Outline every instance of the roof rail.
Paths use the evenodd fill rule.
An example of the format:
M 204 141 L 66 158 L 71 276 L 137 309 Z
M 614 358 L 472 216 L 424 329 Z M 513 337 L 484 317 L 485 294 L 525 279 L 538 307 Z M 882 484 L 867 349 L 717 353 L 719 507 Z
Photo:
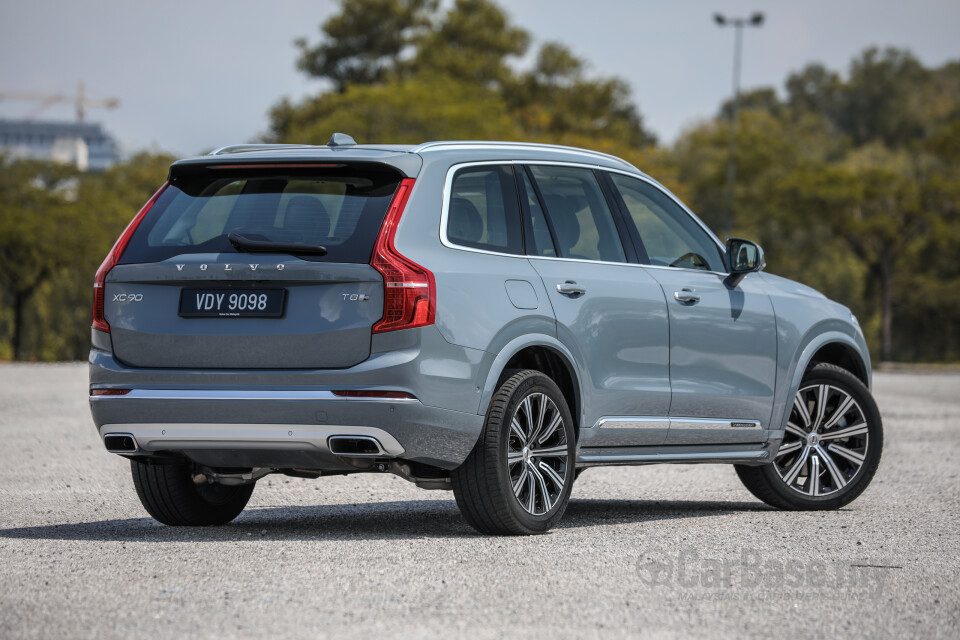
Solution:
M 551 150 L 559 152 L 570 152 L 594 156 L 618 163 L 631 168 L 636 169 L 632 164 L 618 157 L 613 155 L 581 148 L 559 145 L 539 143 L 512 142 L 502 141 L 485 141 L 468 140 L 464 141 L 438 141 L 422 143 L 409 151 L 413 153 L 419 153 L 426 150 L 439 150 L 443 148 L 466 146 L 483 147 L 497 147 L 524 148 L 536 150 Z
M 268 144 L 244 144 L 230 145 L 222 147 L 210 152 L 208 155 L 212 156 L 223 155 L 253 151 L 263 151 L 296 148 L 308 148 L 315 145 L 295 144 Z

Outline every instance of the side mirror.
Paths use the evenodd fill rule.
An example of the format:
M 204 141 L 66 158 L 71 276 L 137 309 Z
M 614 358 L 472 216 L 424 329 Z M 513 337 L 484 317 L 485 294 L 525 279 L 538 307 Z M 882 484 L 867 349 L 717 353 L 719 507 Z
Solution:
M 726 243 L 726 255 L 729 273 L 724 282 L 730 287 L 736 287 L 748 273 L 758 272 L 764 269 L 766 265 L 762 248 L 754 242 L 740 238 L 729 238 Z

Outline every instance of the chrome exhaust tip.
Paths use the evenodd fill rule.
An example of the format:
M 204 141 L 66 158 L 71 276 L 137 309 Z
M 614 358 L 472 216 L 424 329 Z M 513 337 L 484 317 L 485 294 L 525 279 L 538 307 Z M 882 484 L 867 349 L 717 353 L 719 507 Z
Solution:
M 335 455 L 347 457 L 392 457 L 383 448 L 378 440 L 369 436 L 334 435 L 329 437 L 327 442 L 329 450 Z
M 128 433 L 108 433 L 103 436 L 103 442 L 108 452 L 121 454 L 124 453 L 134 453 L 138 451 L 138 445 L 133 435 Z

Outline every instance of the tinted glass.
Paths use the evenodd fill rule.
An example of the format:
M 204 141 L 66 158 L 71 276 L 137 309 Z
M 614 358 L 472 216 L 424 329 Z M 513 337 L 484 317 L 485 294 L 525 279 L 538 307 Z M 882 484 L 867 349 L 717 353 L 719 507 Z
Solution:
M 534 179 L 552 228 L 556 245 L 561 257 L 614 262 L 626 262 L 626 257 L 611 213 L 595 175 L 591 170 L 571 167 L 539 165 L 529 167 Z
M 611 174 L 611 178 L 622 196 L 630 217 L 637 230 L 652 265 L 667 266 L 721 272 L 725 271 L 719 248 L 706 232 L 672 199 L 661 190 L 644 181 L 619 174 Z
M 555 246 L 544 213 L 528 175 L 522 171 L 525 196 L 530 214 L 530 227 L 532 231 L 532 241 L 528 243 L 527 254 L 552 257 L 556 256 Z
M 361 263 L 369 261 L 373 246 L 400 176 L 389 168 L 362 168 L 343 166 L 323 170 L 319 175 L 316 169 L 222 170 L 201 168 L 176 177 L 139 226 L 120 262 L 127 263 L 160 261 L 184 253 L 236 253 L 227 238 L 229 233 L 237 232 L 251 239 L 323 246 L 329 251 L 325 256 L 302 256 L 306 260 Z
M 522 244 L 519 211 L 512 166 L 481 166 L 462 169 L 454 175 L 447 219 L 447 239 L 455 244 L 492 251 L 510 253 L 522 253 Z

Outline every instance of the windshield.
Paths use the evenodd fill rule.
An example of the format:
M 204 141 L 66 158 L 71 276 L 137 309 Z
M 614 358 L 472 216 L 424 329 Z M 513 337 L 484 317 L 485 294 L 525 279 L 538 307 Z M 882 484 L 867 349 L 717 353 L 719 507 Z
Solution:
M 229 234 L 236 233 L 250 240 L 288 245 L 309 245 L 326 247 L 327 255 L 303 255 L 304 260 L 362 263 L 368 262 L 383 219 L 400 177 L 394 170 L 378 165 L 364 167 L 340 165 L 327 168 L 288 168 L 280 166 L 267 169 L 205 168 L 175 178 L 138 227 L 119 263 L 155 262 L 186 253 L 234 253 L 238 251 L 228 239 Z

